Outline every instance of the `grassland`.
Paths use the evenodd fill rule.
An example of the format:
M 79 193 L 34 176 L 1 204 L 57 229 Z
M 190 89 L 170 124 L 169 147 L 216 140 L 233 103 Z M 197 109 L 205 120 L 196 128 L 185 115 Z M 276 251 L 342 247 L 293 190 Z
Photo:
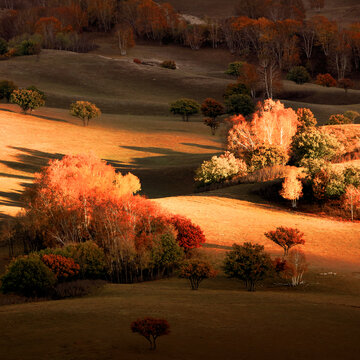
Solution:
M 268 283 L 255 294 L 246 293 L 240 283 L 220 277 L 207 282 L 198 292 L 191 292 L 184 280 L 174 279 L 131 285 L 108 285 L 94 295 L 87 298 L 6 306 L 0 307 L 0 359 L 143 359 L 147 358 L 170 359 L 258 359 L 269 358 L 350 360 L 358 358 L 360 271 L 360 224 L 300 214 L 274 207 L 252 193 L 256 185 L 246 184 L 193 196 L 193 170 L 205 159 L 222 151 L 223 130 L 213 137 L 198 117 L 187 124 L 168 114 L 168 103 L 181 96 L 192 97 L 200 101 L 210 96 L 220 100 L 225 86 L 232 81 L 223 74 L 226 63 L 236 59 L 222 49 L 214 52 L 206 49 L 197 52 L 171 46 L 139 45 L 131 50 L 128 57 L 120 58 L 111 39 L 102 39 L 99 50 L 90 54 L 45 51 L 38 57 L 17 58 L 0 62 L 0 77 L 13 80 L 22 86 L 34 84 L 46 92 L 48 107 L 36 111 L 33 116 L 23 116 L 14 105 L 0 104 L 0 217 L 16 214 L 21 204 L 21 192 L 32 180 L 33 174 L 50 160 L 67 154 L 92 151 L 124 172 L 131 171 L 140 177 L 144 193 L 169 211 L 187 216 L 203 228 L 208 239 L 207 253 L 219 262 L 228 246 L 235 242 L 252 241 L 262 243 L 273 256 L 281 252 L 266 239 L 262 233 L 280 225 L 299 227 L 306 235 L 306 250 L 311 270 L 305 277 L 306 285 L 297 290 Z M 360 111 L 360 91 L 350 91 L 347 98 L 342 90 L 321 88 L 314 85 L 297 86 L 285 81 L 285 89 L 291 99 L 285 104 L 295 107 L 311 107 L 322 125 L 331 114 L 351 109 Z M 159 352 L 148 352 L 146 341 L 130 332 L 129 323 L 140 316 L 167 317 L 172 327 L 172 334 L 159 341 Z M 86 128 L 68 114 L 68 105 L 75 99 L 93 100 L 105 113 Z M 177 62 L 179 70 L 174 71 L 152 66 L 138 66 L 131 61 L 135 57 L 155 62 L 171 58 Z M 319 276 L 320 272 L 336 272 L 337 276 Z M 360 125 L 354 126 L 353 135 Z
M 283 287 L 250 293 L 244 291 L 239 282 L 222 278 L 206 281 L 198 291 L 191 291 L 185 280 L 171 279 L 133 285 L 108 285 L 95 295 L 87 298 L 6 306 L 0 307 L 0 326 L 3 330 L 0 339 L 0 354 L 8 360 L 51 359 L 55 360 L 72 359 L 102 360 L 113 359 L 216 359 L 249 359 L 280 358 L 284 356 L 288 359 L 354 360 L 358 358 L 358 340 L 360 333 L 358 325 L 360 318 L 359 286 L 354 287 L 353 283 L 343 278 L 329 277 L 325 279 L 318 275 L 313 277 L 307 287 L 296 291 Z M 158 351 L 151 352 L 145 339 L 130 332 L 130 322 L 142 316 L 162 317 L 168 319 L 172 330 L 171 335 L 158 339 Z

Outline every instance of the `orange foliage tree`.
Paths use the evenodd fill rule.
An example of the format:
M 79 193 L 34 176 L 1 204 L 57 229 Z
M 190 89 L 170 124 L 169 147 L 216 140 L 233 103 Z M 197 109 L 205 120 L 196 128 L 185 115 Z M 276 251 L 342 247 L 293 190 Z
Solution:
M 247 121 L 241 116 L 232 118 L 233 126 L 230 130 L 228 136 L 227 143 L 228 150 L 239 156 L 244 152 L 252 151 L 260 145 L 273 145 L 281 147 L 288 151 L 291 141 L 297 130 L 298 120 L 296 113 L 290 108 L 286 109 L 280 101 L 266 100 L 263 104 L 253 116 L 251 121 Z
M 43 17 L 38 20 L 35 25 L 35 31 L 41 35 L 43 39 L 43 44 L 46 48 L 50 48 L 53 47 L 55 42 L 56 34 L 60 32 L 62 28 L 62 24 L 61 23 L 57 18 L 53 17 Z
M 343 197 L 343 204 L 344 208 L 350 210 L 351 218 L 353 221 L 354 219 L 354 213 L 355 215 L 358 210 L 360 210 L 360 188 L 358 188 L 352 185 L 349 185 L 346 189 L 346 191 Z

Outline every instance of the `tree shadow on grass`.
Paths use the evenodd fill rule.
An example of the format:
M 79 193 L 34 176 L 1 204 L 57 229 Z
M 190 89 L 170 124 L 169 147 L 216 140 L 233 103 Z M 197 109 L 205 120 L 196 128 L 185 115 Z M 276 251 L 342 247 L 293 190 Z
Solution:
M 109 161 L 118 171 L 125 172 L 130 172 L 139 177 L 142 185 L 142 190 L 141 194 L 145 195 L 150 198 L 157 198 L 173 196 L 186 195 L 194 193 L 194 174 L 197 167 L 206 159 L 210 158 L 214 154 L 203 154 L 182 152 L 167 148 L 153 147 L 129 146 L 121 146 L 121 148 L 140 152 L 157 154 L 154 156 L 145 156 L 134 158 L 132 164 L 128 165 Z
M 224 149 L 220 146 L 215 146 L 207 145 L 192 143 L 182 143 L 180 144 L 188 146 L 197 147 L 203 149 L 216 150 L 220 152 Z
M 11 146 L 10 148 L 20 152 L 14 155 L 16 161 L 0 160 L 0 163 L 5 165 L 11 169 L 32 174 L 36 173 L 42 168 L 47 165 L 50 160 L 56 159 L 60 159 L 65 155 L 57 153 L 50 153 L 32 149 L 19 147 L 15 147 Z M 25 178 L 21 175 L 20 177 L 16 175 L 8 174 L 8 177 L 14 177 Z
M 61 119 L 49 116 L 37 114 L 35 113 L 27 113 L 26 116 L 30 118 L 32 116 L 43 119 L 53 121 L 59 122 L 70 123 L 70 122 L 64 119 Z M 24 115 L 26 115 L 25 114 L 18 111 L 15 111 L 11 109 L 5 108 L 0 105 L 0 109 L 1 111 Z

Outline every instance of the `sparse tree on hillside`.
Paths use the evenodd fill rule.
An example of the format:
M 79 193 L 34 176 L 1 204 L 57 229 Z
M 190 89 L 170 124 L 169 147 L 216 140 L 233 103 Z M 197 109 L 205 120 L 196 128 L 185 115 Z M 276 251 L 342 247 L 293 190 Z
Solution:
M 128 25 L 123 23 L 118 25 L 117 24 L 115 33 L 118 41 L 118 46 L 120 50 L 121 55 L 126 55 L 128 49 L 134 46 L 135 44 L 133 35 L 133 31 L 131 27 Z
M 255 287 L 258 282 L 262 280 L 272 272 L 273 268 L 273 264 L 271 258 L 264 250 L 264 246 L 257 244 L 245 243 L 242 245 L 233 244 L 232 250 L 227 253 L 224 263 L 224 269 L 225 273 L 228 277 L 235 278 L 244 281 L 245 284 L 248 291 L 255 291 Z
M 220 120 L 219 122 L 218 117 L 224 114 L 224 108 L 222 104 L 214 99 L 210 98 L 208 98 L 202 103 L 201 108 L 201 110 L 202 114 L 206 117 L 204 120 L 205 125 L 209 126 L 211 129 L 213 135 L 215 135 L 216 130 L 219 126 L 220 124 Z
M 293 170 L 289 174 L 285 179 L 282 186 L 282 190 L 280 191 L 280 195 L 284 198 L 292 201 L 292 207 L 295 208 L 297 200 L 303 195 L 302 190 L 302 182 L 298 179 L 297 175 L 298 177 L 297 171 Z
M 183 98 L 178 100 L 170 105 L 170 112 L 174 114 L 175 115 L 181 115 L 184 121 L 188 122 L 190 116 L 198 114 L 200 110 L 200 106 L 195 100 Z
M 71 115 L 72 115 L 79 118 L 83 121 L 83 126 L 88 126 L 91 119 L 98 117 L 102 114 L 99 108 L 94 104 L 90 102 L 84 101 L 78 101 L 70 105 L 70 111 Z
M 291 279 L 292 283 L 292 286 L 297 286 L 303 283 L 303 276 L 308 267 L 308 266 L 304 252 L 299 249 L 292 249 L 288 255 L 287 257 L 286 266 L 286 271 Z
M 137 320 L 131 323 L 131 330 L 133 333 L 137 333 L 142 336 L 146 338 L 146 339 L 150 344 L 150 349 L 155 351 L 156 347 L 156 341 L 158 337 L 166 335 L 170 333 L 170 325 L 166 320 L 162 319 L 157 319 L 149 317 L 145 317 L 147 318 Z
M 346 191 L 343 197 L 343 204 L 344 208 L 350 210 L 351 215 L 351 219 L 353 222 L 354 218 L 354 215 L 357 210 L 360 210 L 360 188 L 356 187 L 352 185 L 349 185 L 346 189 Z
M 266 232 L 265 236 L 284 249 L 284 257 L 288 254 L 290 248 L 297 245 L 305 245 L 304 234 L 295 228 L 289 228 L 281 226 L 275 229 L 277 230 Z
M 216 272 L 208 261 L 194 258 L 187 260 L 181 265 L 180 270 L 180 277 L 188 279 L 192 290 L 198 290 L 200 284 L 204 279 L 212 278 L 216 276 Z
M 37 91 L 31 90 L 21 89 L 19 90 L 14 90 L 11 95 L 10 100 L 12 103 L 16 104 L 23 110 L 24 114 L 27 114 L 28 112 L 32 112 L 33 110 L 45 105 L 45 101 L 42 95 Z
M 343 78 L 339 80 L 338 81 L 338 87 L 343 88 L 346 94 L 348 93 L 348 89 L 350 89 L 354 87 L 354 83 L 351 79 L 347 78 Z

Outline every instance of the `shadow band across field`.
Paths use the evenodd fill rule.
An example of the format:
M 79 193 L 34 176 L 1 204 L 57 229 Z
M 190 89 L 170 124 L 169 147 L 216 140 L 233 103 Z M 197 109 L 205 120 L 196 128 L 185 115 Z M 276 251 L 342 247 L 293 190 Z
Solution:
M 156 198 L 191 194 L 194 192 L 193 179 L 196 167 L 195 163 L 200 163 L 204 158 L 212 155 L 180 152 L 169 149 L 157 147 L 146 147 L 122 146 L 124 148 L 140 152 L 152 153 L 156 155 L 151 156 L 135 158 L 133 164 L 126 164 L 118 160 L 108 159 L 104 159 L 118 171 L 125 173 L 131 172 L 141 180 L 142 188 L 141 194 L 151 198 Z M 60 159 L 65 155 L 60 153 L 51 153 L 29 148 L 11 146 L 10 149 L 17 151 L 13 161 L 5 160 L 0 160 L 0 164 L 5 165 L 10 171 L 3 170 L 0 174 L 0 177 L 31 181 L 35 173 L 39 171 L 48 164 L 50 160 Z M 22 191 L 4 191 L 0 193 L 0 205 L 5 206 L 18 207 L 22 206 Z M 21 183 L 21 187 L 32 186 L 25 182 Z M 196 144 L 185 144 L 191 146 L 203 146 Z M 219 150 L 219 148 L 211 147 L 215 150 Z

